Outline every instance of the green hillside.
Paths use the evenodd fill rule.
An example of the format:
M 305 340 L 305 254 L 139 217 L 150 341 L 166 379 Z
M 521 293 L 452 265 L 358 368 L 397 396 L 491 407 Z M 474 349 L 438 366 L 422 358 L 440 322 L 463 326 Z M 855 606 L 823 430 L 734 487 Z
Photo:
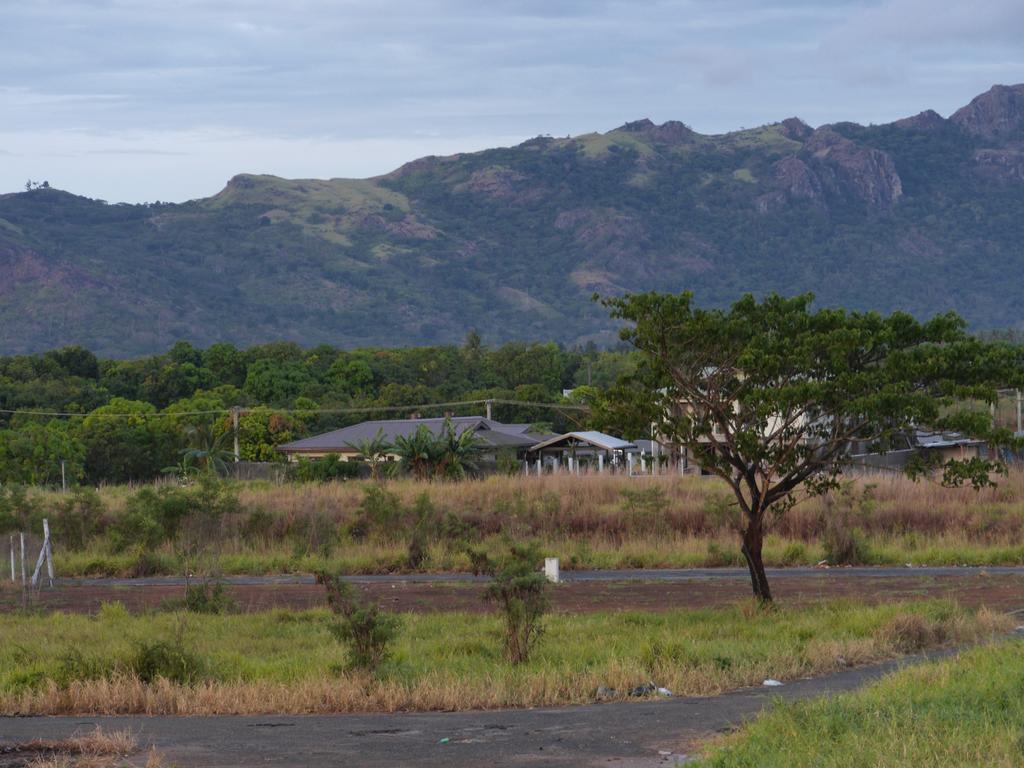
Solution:
M 1024 269 L 1024 86 L 996 86 L 947 119 L 930 112 L 880 127 L 842 123 L 813 129 L 796 119 L 715 137 L 695 133 L 682 123 L 632 122 L 607 133 L 565 138 L 540 137 L 511 148 L 416 160 L 385 176 L 367 180 L 286 180 L 268 176 L 238 175 L 213 198 L 180 204 L 112 205 L 44 187 L 0 198 L 0 353 L 28 352 L 76 343 L 106 355 L 127 356 L 157 351 L 182 338 L 203 345 L 223 340 L 245 345 L 281 339 L 308 345 L 387 346 L 457 342 L 473 327 L 488 341 L 552 339 L 570 343 L 611 341 L 613 326 L 591 295 L 643 289 L 694 290 L 703 303 L 725 304 L 745 291 L 812 292 L 825 304 L 929 314 L 954 308 L 978 328 L 1022 326 L 1024 313 L 1015 282 Z

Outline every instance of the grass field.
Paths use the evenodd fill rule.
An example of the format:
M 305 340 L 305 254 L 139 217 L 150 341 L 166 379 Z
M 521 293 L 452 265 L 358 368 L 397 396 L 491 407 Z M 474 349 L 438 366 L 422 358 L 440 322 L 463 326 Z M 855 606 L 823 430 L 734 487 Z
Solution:
M 345 651 L 326 630 L 331 617 L 326 611 L 284 612 L 239 615 L 129 614 L 118 604 L 107 605 L 96 615 L 11 615 L 0 624 L 0 714 L 231 713 L 297 713 L 455 709 L 555 705 L 593 701 L 599 686 L 608 686 L 624 697 L 630 688 L 651 681 L 680 695 L 712 694 L 772 678 L 784 679 L 826 672 L 951 642 L 974 642 L 1008 630 L 1009 618 L 983 609 L 975 613 L 941 601 L 872 606 L 837 601 L 799 609 L 758 610 L 746 603 L 723 609 L 548 616 L 542 641 L 528 663 L 514 666 L 504 660 L 498 617 L 460 614 L 404 614 L 393 657 L 374 677 L 344 671 Z M 165 667 L 152 664 L 154 642 L 181 650 Z
M 697 765 L 704 768 L 797 768 L 805 767 L 854 768 L 877 766 L 916 768 L 1015 768 L 1024 762 L 1024 642 L 1015 641 L 973 650 L 957 658 L 904 670 L 862 691 L 829 700 L 779 705 L 716 747 Z
M 564 568 L 712 567 L 743 564 L 734 527 L 735 510 L 722 483 L 712 479 L 689 477 L 556 476 L 552 477 L 494 477 L 457 483 L 424 483 L 406 479 L 390 482 L 378 496 L 369 482 L 294 484 L 245 483 L 232 485 L 230 510 L 202 529 L 201 540 L 209 569 L 228 574 L 306 572 L 326 567 L 352 573 L 407 571 L 408 537 L 424 497 L 434 518 L 422 570 L 448 571 L 469 569 L 468 546 L 493 552 L 506 548 L 508 540 L 537 540 L 547 555 L 560 557 Z M 1024 472 L 1014 472 L 993 490 L 947 489 L 930 482 L 888 477 L 854 480 L 841 494 L 806 500 L 774 524 L 766 543 L 765 560 L 770 566 L 811 565 L 823 560 L 838 564 L 992 565 L 1024 563 Z M 116 487 L 100 489 L 100 509 L 81 543 L 56 538 L 57 571 L 65 575 L 142 575 L 146 573 L 180 573 L 186 566 L 190 525 L 204 514 L 200 508 L 182 523 L 182 532 L 148 548 L 112 546 L 112 534 L 132 512 L 137 489 Z M 48 513 L 59 531 L 76 529 L 75 511 L 61 512 L 66 497 L 50 492 L 30 493 L 34 520 Z

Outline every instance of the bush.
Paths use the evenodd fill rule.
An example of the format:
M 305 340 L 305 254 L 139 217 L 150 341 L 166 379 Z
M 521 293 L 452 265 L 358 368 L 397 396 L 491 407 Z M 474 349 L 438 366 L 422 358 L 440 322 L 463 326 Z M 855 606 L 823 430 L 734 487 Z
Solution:
M 250 513 L 241 527 L 241 535 L 247 545 L 253 545 L 259 543 L 265 543 L 270 537 L 274 524 L 275 518 L 273 514 L 264 508 L 257 508 Z
M 51 512 L 53 536 L 66 550 L 78 550 L 83 549 L 88 540 L 98 532 L 106 510 L 105 506 L 98 493 L 92 487 L 75 487 L 67 498 L 57 502 Z
M 781 559 L 782 564 L 788 566 L 806 562 L 807 558 L 807 550 L 803 543 L 797 542 L 792 542 L 786 546 L 782 554 Z
M 181 684 L 192 684 L 207 677 L 206 666 L 199 657 L 182 646 L 180 642 L 171 643 L 159 641 L 150 643 L 143 642 L 137 645 L 134 653 L 128 663 L 129 670 L 143 682 L 151 683 L 161 678 Z
M 394 538 L 400 529 L 405 510 L 398 496 L 375 483 L 364 487 L 364 497 L 360 503 L 357 518 L 348 528 L 349 535 L 355 538 L 364 538 L 374 531 L 378 532 L 385 538 Z
M 23 531 L 29 531 L 39 514 L 38 500 L 29 495 L 25 487 L 17 484 L 11 484 L 6 486 L 0 485 L 0 533 Z
M 668 503 L 663 488 L 656 486 L 648 488 L 631 489 L 627 488 L 622 489 L 621 493 L 624 499 L 626 513 L 638 530 L 651 531 L 663 530 L 666 524 L 666 511 Z
M 230 485 L 210 474 L 205 474 L 195 486 L 190 489 L 168 486 L 158 488 L 146 487 L 127 499 L 125 512 L 111 526 L 109 538 L 114 552 L 119 552 L 136 545 L 145 550 L 154 550 L 165 542 L 175 540 L 184 524 L 188 524 L 187 536 L 191 549 L 197 549 L 217 540 L 221 521 L 224 516 L 238 511 L 239 505 L 237 496 Z
M 417 570 L 423 565 L 427 555 L 427 549 L 432 531 L 437 528 L 437 513 L 427 493 L 423 493 L 417 499 L 413 507 L 416 520 L 408 547 L 407 564 L 410 569 Z
M 941 642 L 945 639 L 945 633 L 940 625 L 922 616 L 915 614 L 901 614 L 896 616 L 876 632 L 876 638 L 887 644 L 899 653 L 911 653 L 919 651 Z
M 823 501 L 824 529 L 822 535 L 822 543 L 827 561 L 837 565 L 859 565 L 867 563 L 871 557 L 863 535 L 855 523 L 860 519 L 866 520 L 874 512 L 873 485 L 867 485 L 859 495 L 854 492 L 852 483 L 847 483 L 835 494 L 827 496 Z
M 172 573 L 176 567 L 176 562 L 151 551 L 144 550 L 139 552 L 137 557 L 129 572 L 129 576 L 133 578 L 142 578 L 167 573 Z
M 329 454 L 318 460 L 310 460 L 302 457 L 288 468 L 288 479 L 298 482 L 327 482 L 335 480 L 354 479 L 369 471 L 364 469 L 364 463 L 353 461 L 342 461 L 337 454 Z
M 521 474 L 523 470 L 522 465 L 514 450 L 502 450 L 497 453 L 496 459 L 497 471 L 502 474 L 511 477 Z
M 543 634 L 542 618 L 549 606 L 547 591 L 549 583 L 544 575 L 537 570 L 542 556 L 535 545 L 513 545 L 507 558 L 499 565 L 490 567 L 493 578 L 485 594 L 486 599 L 499 603 L 505 622 L 505 655 L 514 664 L 527 662 L 532 649 Z
M 826 560 L 835 565 L 860 565 L 868 562 L 870 556 L 867 544 L 861 532 L 857 529 L 851 527 L 848 519 L 842 516 L 836 516 L 827 518 L 822 538 L 822 543 Z
M 732 566 L 737 564 L 743 562 L 742 555 L 736 551 L 723 549 L 716 541 L 710 541 L 707 546 L 707 554 L 705 558 L 705 566 L 715 568 Z
M 339 575 L 330 575 L 320 571 L 316 576 L 317 582 L 323 584 L 327 593 L 329 607 L 339 620 L 328 625 L 328 629 L 338 641 L 348 646 L 348 668 L 373 672 L 390 656 L 389 644 L 395 639 L 400 624 L 398 617 L 380 612 L 377 606 L 362 599 L 356 589 Z
M 110 660 L 97 657 L 86 657 L 79 649 L 73 649 L 66 652 L 59 657 L 56 671 L 51 677 L 60 688 L 67 688 L 71 682 L 101 679 L 110 676 L 114 670 L 114 665 Z
M 125 512 L 112 524 L 109 538 L 114 552 L 121 552 L 134 544 L 146 550 L 153 550 L 176 535 L 181 521 L 188 513 L 190 508 L 188 493 L 184 489 L 168 486 L 157 489 L 146 487 L 127 499 Z
M 220 581 L 211 582 L 192 583 L 186 584 L 185 597 L 181 605 L 187 612 L 206 614 L 221 614 L 233 611 L 237 606 L 234 600 L 227 594 L 224 583 Z M 170 607 L 177 607 L 172 604 Z

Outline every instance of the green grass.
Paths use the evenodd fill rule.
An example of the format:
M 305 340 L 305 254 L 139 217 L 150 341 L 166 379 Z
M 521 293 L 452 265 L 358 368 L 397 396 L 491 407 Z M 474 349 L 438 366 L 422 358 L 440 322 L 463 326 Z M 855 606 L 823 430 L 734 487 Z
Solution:
M 828 700 L 778 705 L 709 753 L 698 765 L 704 768 L 778 767 L 853 768 L 877 766 L 916 768 L 977 767 L 992 768 L 1024 765 L 1024 643 L 1016 641 L 970 651 L 956 659 L 903 670 L 862 691 Z
M 502 628 L 497 617 L 455 613 L 403 615 L 393 657 L 374 680 L 354 678 L 344 672 L 345 651 L 327 632 L 331 614 L 323 610 L 227 615 L 194 615 L 178 613 L 129 614 L 119 604 L 107 605 L 95 616 L 63 614 L 7 616 L 0 626 L 0 713 L 164 710 L 166 703 L 141 704 L 160 693 L 130 680 L 133 658 L 142 643 L 171 643 L 200 659 L 207 699 L 178 692 L 189 711 L 273 711 L 261 698 L 272 697 L 281 711 L 340 711 L 548 705 L 589 702 L 600 684 L 622 691 L 651 680 L 680 694 L 711 694 L 771 677 L 785 679 L 833 670 L 843 663 L 869 662 L 908 650 L 891 627 L 908 620 L 927 628 L 925 643 L 971 640 L 1005 629 L 1006 619 L 986 611 L 968 612 L 949 602 L 936 601 L 867 606 L 841 600 L 803 608 L 760 611 L 747 604 L 717 609 L 553 615 L 546 619 L 546 632 L 530 663 L 513 667 L 502 657 Z

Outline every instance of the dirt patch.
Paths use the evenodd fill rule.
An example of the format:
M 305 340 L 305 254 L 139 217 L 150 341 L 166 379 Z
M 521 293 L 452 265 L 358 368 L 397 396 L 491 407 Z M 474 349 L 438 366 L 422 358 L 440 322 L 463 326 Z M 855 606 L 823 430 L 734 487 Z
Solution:
M 778 603 L 799 605 L 844 597 L 872 603 L 941 598 L 952 599 L 967 607 L 985 606 L 1002 612 L 1024 606 L 1024 575 L 982 574 L 958 576 L 932 576 L 866 579 L 837 575 L 826 578 L 790 576 L 774 579 L 772 586 Z M 572 582 L 552 589 L 553 607 L 558 612 L 581 613 L 604 611 L 662 611 L 680 608 L 701 608 L 727 605 L 750 597 L 750 585 L 744 578 L 671 581 Z M 480 614 L 494 609 L 483 601 L 483 584 L 395 582 L 360 584 L 359 588 L 386 610 L 401 612 L 463 611 Z M 32 604 L 45 609 L 95 613 L 103 602 L 118 601 L 137 613 L 183 597 L 182 586 L 151 585 L 147 586 L 65 586 L 42 590 Z M 242 611 L 255 612 L 278 608 L 298 610 L 326 606 L 323 588 L 313 584 L 287 584 L 279 585 L 232 585 L 226 590 Z M 10 612 L 22 605 L 18 593 L 0 592 L 0 611 Z

